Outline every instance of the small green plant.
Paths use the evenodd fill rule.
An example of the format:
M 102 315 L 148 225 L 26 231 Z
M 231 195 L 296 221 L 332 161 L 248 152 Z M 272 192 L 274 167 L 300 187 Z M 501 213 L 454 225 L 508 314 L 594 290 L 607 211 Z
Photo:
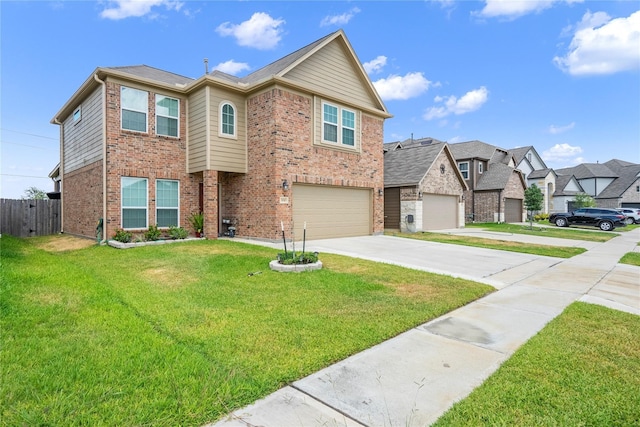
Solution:
M 315 253 L 302 253 L 296 254 L 292 252 L 288 252 L 284 253 L 280 253 L 276 256 L 280 264 L 288 265 L 301 264 L 307 264 L 314 263 L 318 261 L 318 254 L 314 252 Z
M 549 218 L 549 214 L 547 213 L 539 213 L 534 216 L 534 220 L 538 222 L 541 221 L 547 221 Z
M 161 234 L 161 231 L 159 230 L 157 225 L 151 225 L 144 235 L 144 239 L 147 241 L 156 241 L 160 238 Z
M 113 239 L 119 242 L 123 243 L 127 243 L 131 242 L 132 237 L 132 233 L 124 230 L 120 228 L 117 228 Z
M 182 227 L 171 226 L 169 229 L 168 234 L 169 232 L 169 237 L 174 240 L 179 239 L 184 239 L 188 236 L 188 232 Z
M 204 214 L 201 212 L 194 212 L 189 216 L 188 220 L 195 232 L 198 234 L 202 233 L 204 225 Z

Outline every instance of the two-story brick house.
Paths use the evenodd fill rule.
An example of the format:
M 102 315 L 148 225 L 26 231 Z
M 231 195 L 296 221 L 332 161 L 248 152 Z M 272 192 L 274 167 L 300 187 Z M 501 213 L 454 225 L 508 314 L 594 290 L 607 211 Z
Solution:
M 341 29 L 241 79 L 218 71 L 194 79 L 146 66 L 97 68 L 51 120 L 60 126 L 60 166 L 63 232 L 94 237 L 98 220 L 104 219 L 104 238 L 111 238 L 119 227 L 139 233 L 156 224 L 161 228 L 174 225 L 188 228 L 187 217 L 194 212 L 204 212 L 206 237 L 214 238 L 224 232 L 230 219 L 238 235 L 271 240 L 280 239 L 282 227 L 299 238 L 305 225 L 308 238 L 318 238 L 379 233 L 383 232 L 383 123 L 389 114 Z
M 466 222 L 520 222 L 525 220 L 524 201 L 524 194 L 526 187 L 524 175 L 516 168 L 515 159 L 508 151 L 481 141 L 469 141 L 448 145 L 451 151 L 468 188 L 464 193 Z

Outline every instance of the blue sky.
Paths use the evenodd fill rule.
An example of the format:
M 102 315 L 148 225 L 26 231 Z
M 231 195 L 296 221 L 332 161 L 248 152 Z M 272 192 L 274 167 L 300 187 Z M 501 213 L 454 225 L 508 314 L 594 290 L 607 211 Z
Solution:
M 428 136 L 452 143 L 477 139 L 504 148 L 533 145 L 549 167 L 560 168 L 584 162 L 604 162 L 613 158 L 640 163 L 640 6 L 637 1 L 526 0 L 520 1 L 314 1 L 139 1 L 122 0 L 116 1 L 0 1 L 1 51 L 1 112 L 0 131 L 1 145 L 0 198 L 20 198 L 29 186 L 51 191 L 54 185 L 47 176 L 59 160 L 58 127 L 48 122 L 97 67 L 145 64 L 196 79 L 205 73 L 203 58 L 208 58 L 210 72 L 214 68 L 242 77 L 342 27 L 393 118 L 385 121 L 385 142 Z

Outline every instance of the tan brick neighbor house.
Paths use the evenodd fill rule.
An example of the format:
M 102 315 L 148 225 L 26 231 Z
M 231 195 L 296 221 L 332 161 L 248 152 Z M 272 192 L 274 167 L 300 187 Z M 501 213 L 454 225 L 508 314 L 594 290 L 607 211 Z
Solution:
M 385 158 L 385 229 L 413 232 L 465 227 L 464 192 L 468 189 L 464 179 L 457 167 L 456 162 L 447 143 L 430 138 L 410 139 L 402 142 L 388 143 L 384 144 Z
M 273 240 L 281 238 L 281 225 L 300 238 L 306 224 L 307 239 L 379 233 L 383 232 L 383 123 L 390 116 L 342 30 L 331 34 L 241 79 L 216 71 L 193 79 L 146 66 L 97 68 L 51 120 L 60 126 L 60 174 L 62 185 L 62 228 L 65 233 L 94 237 L 98 221 L 104 217 L 104 238 L 112 238 L 118 227 L 141 233 L 156 223 L 161 228 L 177 225 L 190 229 L 187 219 L 192 212 L 204 212 L 206 237 L 215 238 L 226 231 L 230 221 L 240 236 Z

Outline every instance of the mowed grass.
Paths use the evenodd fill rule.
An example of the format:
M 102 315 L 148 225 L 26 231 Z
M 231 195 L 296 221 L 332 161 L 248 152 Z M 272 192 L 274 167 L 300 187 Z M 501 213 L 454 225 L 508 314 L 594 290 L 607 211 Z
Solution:
M 2 335 L 0 402 L 0 425 L 129 425 L 177 426 L 205 424 L 271 393 L 286 384 L 491 292 L 489 286 L 459 279 L 322 253 L 323 270 L 298 274 L 276 273 L 267 267 L 278 251 L 231 241 L 200 241 L 118 250 L 103 245 L 55 253 L 55 237 L 20 240 L 4 235 L 0 240 L 1 249 L 0 288 L 0 328 Z
M 620 263 L 632 265 L 636 266 L 640 266 L 640 252 L 630 252 L 626 254 L 621 258 Z
M 527 225 L 507 223 L 474 223 L 466 224 L 465 227 L 470 228 L 479 228 L 485 230 L 500 232 L 559 238 L 599 242 L 605 242 L 617 236 L 617 232 L 604 232 L 594 227 L 579 228 L 575 226 L 567 227 L 559 227 L 543 222 L 542 226 L 535 222 L 531 225 Z M 616 228 L 616 231 L 624 230 L 629 227 Z
M 403 233 L 392 232 L 386 234 L 394 236 L 419 240 L 483 248 L 490 249 L 499 250 L 562 258 L 569 258 L 587 251 L 580 247 L 571 247 L 543 245 L 504 240 L 475 237 L 467 235 L 449 234 L 433 232 Z
M 501 366 L 497 372 L 465 399 L 455 405 L 437 421 L 436 427 L 457 426 L 640 426 L 640 317 L 600 306 L 583 303 L 574 303 L 529 341 Z

